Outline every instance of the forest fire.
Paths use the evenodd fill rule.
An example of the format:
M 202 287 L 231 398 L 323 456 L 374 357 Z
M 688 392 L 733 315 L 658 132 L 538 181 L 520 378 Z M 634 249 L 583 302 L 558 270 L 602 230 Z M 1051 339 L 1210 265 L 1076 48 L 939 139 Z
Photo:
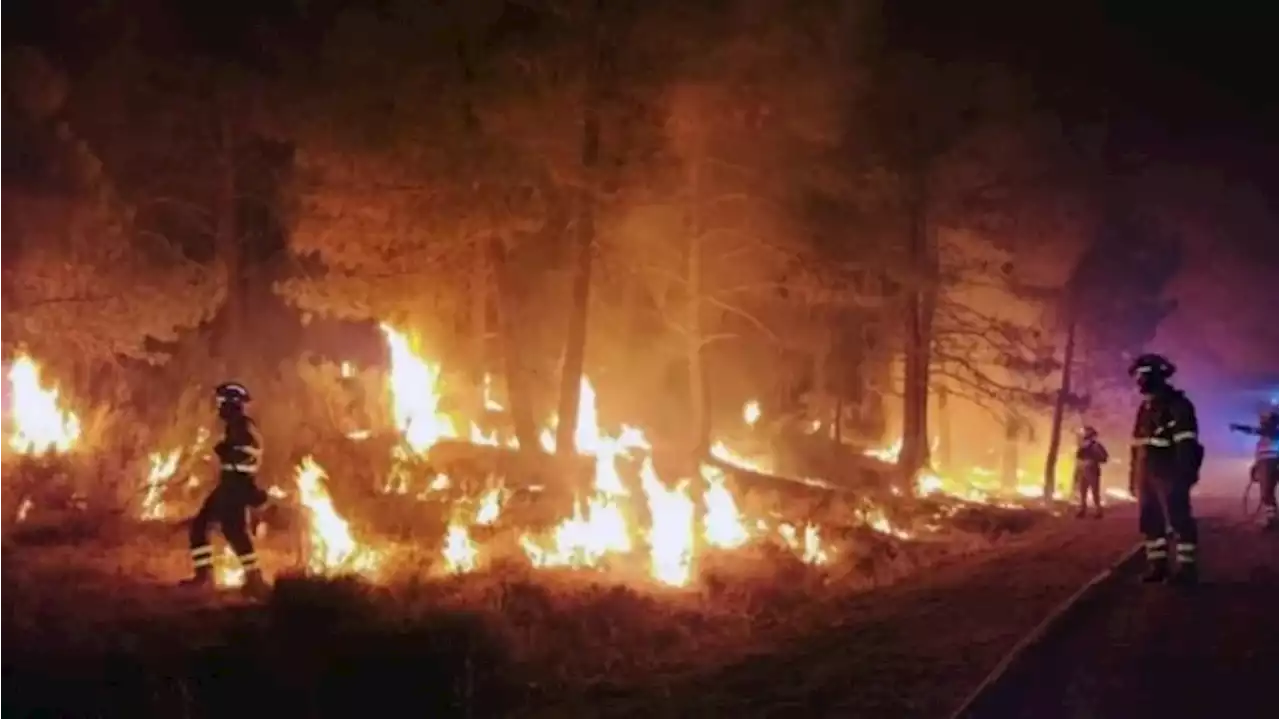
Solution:
M 534 568 L 598 569 L 639 563 L 652 581 L 671 586 L 685 586 L 696 576 L 700 549 L 733 550 L 763 540 L 788 548 L 805 563 L 818 565 L 830 562 L 834 549 L 822 541 L 822 529 L 815 523 L 794 524 L 766 517 L 745 517 L 722 469 L 704 463 L 695 477 L 660 478 L 651 456 L 652 448 L 642 429 L 622 424 L 613 435 L 601 428 L 594 385 L 583 377 L 574 439 L 579 454 L 592 460 L 593 476 L 590 492 L 575 499 L 571 513 L 548 530 L 522 532 L 515 544 Z M 442 368 L 421 354 L 411 336 L 384 324 L 382 328 L 391 356 L 387 398 L 401 443 L 393 451 L 395 461 L 426 457 L 440 441 L 461 439 L 460 422 L 442 410 Z M 310 575 L 355 574 L 373 577 L 386 565 L 386 550 L 357 541 L 326 489 L 326 471 L 309 455 L 295 469 L 296 500 L 307 519 L 301 565 Z M 9 373 L 15 396 L 14 429 L 9 444 L 23 452 L 64 451 L 73 446 L 80 430 L 77 417 L 59 408 L 57 392 L 40 386 L 38 368 L 29 358 L 21 358 Z M 446 572 L 457 574 L 475 571 L 486 565 L 486 548 L 473 538 L 473 529 L 496 524 L 503 514 L 507 489 L 492 486 L 467 502 L 467 511 L 456 506 L 443 534 L 439 558 Z M 177 474 L 185 453 L 198 450 L 198 446 L 149 453 L 141 512 L 143 519 L 163 519 L 169 514 L 163 492 Z M 917 495 L 943 494 L 978 503 L 1003 504 L 989 472 L 977 467 L 960 479 L 927 472 L 917 481 Z M 739 454 L 721 440 L 714 442 L 710 453 L 725 465 L 762 473 L 773 470 L 769 458 Z M 868 504 L 857 512 L 862 523 L 879 534 L 910 540 L 915 532 L 892 522 L 883 509 Z M 484 432 L 472 422 L 464 440 L 477 445 L 519 447 L 515 438 Z M 222 586 L 238 586 L 244 579 L 230 554 L 221 561 L 217 579 Z M 760 403 L 752 399 L 743 405 L 742 422 L 750 428 L 762 417 Z M 554 416 L 540 435 L 541 450 L 554 453 Z M 901 442 L 866 453 L 885 462 L 895 460 Z M 484 401 L 485 411 L 502 411 L 485 376 Z M 450 476 L 438 473 L 430 480 L 428 492 L 450 485 Z M 408 487 L 403 484 L 384 488 L 402 494 Z M 634 472 L 635 484 L 623 479 L 627 471 Z M 695 481 L 701 484 L 701 493 L 690 491 Z M 638 516 L 649 518 L 643 527 Z
M 707 484 L 702 507 L 695 506 L 687 477 L 668 487 L 658 476 L 648 452 L 651 448 L 642 430 L 623 425 L 615 436 L 604 432 L 599 425 L 595 388 L 583 377 L 574 437 L 579 453 L 593 458 L 594 480 L 590 496 L 578 498 L 571 515 L 543 535 L 525 534 L 518 542 L 534 567 L 598 568 L 604 565 L 610 556 L 631 555 L 643 544 L 650 576 L 670 586 L 689 583 L 695 562 L 695 545 L 729 549 L 744 545 L 753 537 L 741 513 L 720 471 L 703 466 L 701 480 Z M 388 325 L 382 325 L 391 351 L 390 394 L 396 422 L 409 451 L 424 455 L 437 441 L 459 437 L 453 419 L 440 412 L 439 366 L 415 353 L 408 337 Z M 442 559 L 447 569 L 454 573 L 470 571 L 479 566 L 479 551 L 471 537 L 470 526 L 494 523 L 500 512 L 500 492 L 492 489 L 481 501 L 473 518 L 456 517 L 446 528 Z M 804 529 L 807 540 L 798 544 L 779 528 L 779 537 L 813 564 L 825 561 L 827 554 L 820 549 L 816 526 Z M 644 497 L 633 498 L 619 471 L 624 459 L 639 463 L 639 486 Z M 652 522 L 648 528 L 637 528 L 629 510 L 633 499 L 642 501 Z M 485 435 L 473 423 L 469 433 L 472 443 L 498 445 L 497 435 Z M 542 450 L 556 449 L 550 426 L 541 435 Z M 695 543 L 694 533 L 699 515 L 705 536 Z M 486 386 L 486 408 L 502 408 L 490 395 Z M 760 409 L 746 409 L 744 419 L 753 423 Z M 741 461 L 719 443 L 718 450 L 732 459 Z M 519 446 L 513 437 L 503 442 L 507 447 Z

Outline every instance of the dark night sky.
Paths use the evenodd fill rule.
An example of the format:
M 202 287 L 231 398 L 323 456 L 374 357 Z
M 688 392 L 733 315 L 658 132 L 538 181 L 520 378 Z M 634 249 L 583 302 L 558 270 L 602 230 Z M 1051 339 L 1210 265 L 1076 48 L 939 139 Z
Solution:
M 1016 0 L 891 0 L 885 3 L 890 42 L 932 55 L 991 61 L 1014 68 L 1032 82 L 1041 101 L 1068 120 L 1096 118 L 1104 106 L 1121 134 L 1120 143 L 1143 156 L 1213 168 L 1232 181 L 1257 187 L 1276 208 L 1276 95 L 1274 9 L 1267 4 L 1243 0 L 1228 0 L 1211 5 L 1140 0 L 1028 2 Z M 66 57 L 71 36 L 65 29 L 67 10 L 86 8 L 80 0 L 24 0 L 5 4 L 4 43 L 27 42 L 53 47 L 54 54 Z M 233 28 L 245 16 L 276 23 L 289 17 L 297 3 L 292 0 L 218 3 L 216 16 L 200 10 L 199 28 Z M 131 16 L 146 15 L 145 8 L 168 5 L 171 0 L 126 0 Z M 1260 228 L 1258 241 L 1274 247 L 1275 228 Z
M 995 61 L 1017 68 L 1031 77 L 1043 100 L 1068 115 L 1089 115 L 1105 104 L 1128 129 L 1127 140 L 1153 156 L 1220 166 L 1230 174 L 1269 189 L 1267 197 L 1276 197 L 1276 93 L 1274 8 L 1266 4 L 1231 0 L 1210 5 L 1195 3 L 1160 3 L 1147 0 L 1056 2 L 909 0 L 889 4 L 894 27 L 909 44 L 943 53 Z
M 1234 135 L 1243 129 L 1262 142 L 1273 143 L 1276 116 L 1274 11 L 1266 4 L 1234 0 L 1207 5 L 1156 2 L 1152 0 L 1025 2 L 1014 0 L 898 0 L 885 3 L 889 18 L 888 27 L 895 41 L 933 54 L 994 60 L 1026 72 L 1049 95 L 1070 91 L 1072 104 L 1089 106 L 1102 99 L 1179 130 L 1230 129 Z M 4 44 L 33 41 L 43 45 L 66 33 L 50 30 L 69 9 L 84 9 L 81 2 L 62 0 L 24 0 L 5 4 Z M 233 27 L 241 15 L 278 21 L 289 15 L 294 1 L 222 2 L 214 15 L 200 19 L 202 27 Z M 142 8 L 172 4 L 162 0 L 134 0 L 125 4 Z

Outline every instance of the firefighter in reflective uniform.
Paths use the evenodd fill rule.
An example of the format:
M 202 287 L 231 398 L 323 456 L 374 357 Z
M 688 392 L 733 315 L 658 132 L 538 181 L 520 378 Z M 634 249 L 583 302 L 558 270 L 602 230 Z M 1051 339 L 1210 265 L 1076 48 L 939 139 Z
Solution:
M 187 585 L 205 586 L 212 583 L 213 549 L 209 540 L 210 523 L 217 522 L 243 568 L 246 593 L 259 594 L 266 589 L 247 524 L 248 508 L 262 506 L 269 496 L 254 483 L 263 449 L 262 437 L 253 422 L 244 412 L 250 398 L 248 391 L 241 383 L 230 382 L 217 386 L 215 395 L 219 416 L 225 424 L 224 438 L 214 447 L 220 467 L 218 484 L 206 499 L 190 525 L 190 544 L 195 576 L 183 582 Z
M 1130 365 L 1129 374 L 1135 380 L 1143 398 L 1135 420 L 1130 473 L 1130 492 L 1138 498 L 1140 507 L 1140 530 L 1144 536 L 1148 568 L 1142 579 L 1147 582 L 1159 582 L 1169 578 L 1169 555 L 1168 536 L 1170 529 L 1175 536 L 1173 582 L 1190 584 L 1197 580 L 1197 525 L 1191 509 L 1190 492 L 1196 482 L 1203 459 L 1203 449 L 1198 440 L 1198 426 L 1194 406 L 1184 393 L 1167 383 L 1177 369 L 1161 355 L 1143 354 Z
M 1273 404 L 1261 413 L 1257 427 L 1240 424 L 1232 424 L 1230 429 L 1257 436 L 1258 440 L 1255 449 L 1255 461 L 1251 471 L 1252 475 L 1260 485 L 1265 529 L 1275 530 L 1280 519 L 1277 507 L 1277 483 L 1280 477 L 1280 410 Z
M 1100 497 L 1101 466 L 1109 461 L 1109 456 L 1105 447 L 1097 438 L 1097 430 L 1090 426 L 1085 426 L 1080 430 L 1079 441 L 1076 452 L 1076 460 L 1074 482 L 1079 501 L 1078 517 L 1084 517 L 1087 510 L 1088 498 L 1092 497 L 1095 517 L 1102 517 L 1102 509 Z

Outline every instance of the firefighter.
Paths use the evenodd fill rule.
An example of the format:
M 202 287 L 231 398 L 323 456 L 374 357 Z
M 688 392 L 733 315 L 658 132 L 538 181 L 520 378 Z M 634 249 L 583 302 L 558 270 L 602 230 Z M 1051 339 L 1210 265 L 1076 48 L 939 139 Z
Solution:
M 1144 537 L 1148 565 L 1143 582 L 1159 582 L 1169 579 L 1178 584 L 1194 584 L 1197 580 L 1197 525 L 1191 509 L 1190 492 L 1196 482 L 1203 459 L 1203 449 L 1198 440 L 1198 426 L 1194 406 L 1184 393 L 1168 384 L 1177 369 L 1169 360 L 1157 354 L 1142 354 L 1131 363 L 1129 371 L 1143 397 L 1142 403 L 1136 414 L 1130 468 L 1130 491 L 1140 502 L 1140 530 Z M 1168 536 L 1170 529 L 1175 537 L 1173 576 L 1169 576 Z
M 1264 514 L 1264 529 L 1275 530 L 1280 520 L 1277 507 L 1277 482 L 1280 477 L 1280 411 L 1274 403 L 1260 414 L 1258 426 L 1231 423 L 1231 429 L 1237 431 L 1257 436 L 1258 440 L 1255 449 L 1255 461 L 1251 471 L 1252 476 L 1260 483 L 1261 495 Z
M 1087 508 L 1088 498 L 1092 497 L 1095 517 L 1100 518 L 1103 513 L 1100 498 L 1100 489 L 1102 465 L 1109 461 L 1109 456 L 1105 446 L 1097 439 L 1098 435 L 1096 429 L 1090 426 L 1085 426 L 1080 431 L 1076 454 L 1075 483 L 1079 501 L 1078 517 L 1085 517 Z
M 209 540 L 209 524 L 214 521 L 218 524 L 244 570 L 244 590 L 251 595 L 261 595 L 266 589 L 247 524 L 248 508 L 262 506 L 269 496 L 254 483 L 263 450 L 262 438 L 252 420 L 244 413 L 251 396 L 241 383 L 227 382 L 218 386 L 214 393 L 219 416 L 225 427 L 224 437 L 214 448 L 220 467 L 218 484 L 206 499 L 190 525 L 190 549 L 194 567 L 194 576 L 182 583 L 189 586 L 209 586 L 212 580 L 213 550 Z

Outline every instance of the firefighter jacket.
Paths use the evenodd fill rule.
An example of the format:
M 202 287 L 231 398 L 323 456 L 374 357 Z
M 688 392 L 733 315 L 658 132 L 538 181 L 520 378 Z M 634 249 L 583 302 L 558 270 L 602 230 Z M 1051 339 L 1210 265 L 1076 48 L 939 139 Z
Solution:
M 1203 449 L 1198 438 L 1198 424 L 1193 403 L 1179 390 L 1169 388 L 1145 398 L 1137 412 L 1132 437 L 1131 472 L 1138 476 L 1150 475 L 1166 479 L 1178 479 L 1195 483 L 1203 458 Z
M 224 438 L 214 447 L 223 473 L 232 472 L 244 475 L 256 475 L 259 469 L 263 446 L 262 436 L 251 419 L 242 415 L 226 421 Z
M 1109 460 L 1109 455 L 1104 445 L 1096 440 L 1091 439 L 1082 441 L 1077 447 L 1076 456 L 1077 466 L 1096 470 Z
M 1280 458 L 1280 423 L 1264 421 L 1255 427 L 1246 425 L 1236 424 L 1231 425 L 1233 429 L 1257 436 L 1258 440 L 1255 446 L 1255 461 L 1268 461 Z

